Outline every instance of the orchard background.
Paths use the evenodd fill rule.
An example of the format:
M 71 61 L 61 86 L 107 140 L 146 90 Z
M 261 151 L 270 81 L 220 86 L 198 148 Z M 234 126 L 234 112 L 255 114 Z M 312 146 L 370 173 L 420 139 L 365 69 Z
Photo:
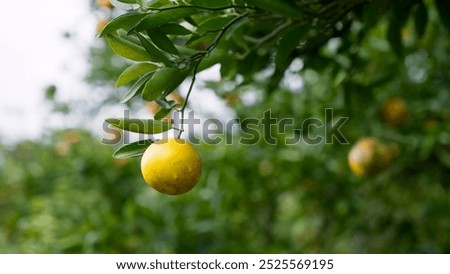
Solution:
M 261 117 L 268 109 L 276 119 L 293 118 L 296 124 L 286 132 L 269 132 L 278 142 L 269 145 L 263 138 L 244 144 L 237 142 L 248 129 L 244 123 L 239 125 L 240 131 L 225 132 L 224 136 L 235 140 L 232 144 L 203 142 L 196 146 L 203 160 L 203 172 L 200 183 L 190 192 L 181 196 L 167 196 L 154 191 L 145 184 L 140 174 L 139 158 L 118 159 L 111 156 L 120 146 L 101 144 L 104 135 L 77 128 L 67 128 L 48 132 L 39 140 L 0 145 L 0 252 L 7 253 L 450 253 L 450 71 L 450 6 L 445 0 L 425 1 L 350 0 L 346 1 L 308 0 L 132 1 L 114 1 L 115 9 L 92 1 L 92 11 L 111 23 L 99 22 L 98 31 L 101 36 L 91 48 L 89 57 L 91 68 L 86 80 L 95 91 L 103 87 L 102 102 L 94 106 L 57 100 L 58 86 L 50 86 L 44 93 L 58 116 L 74 112 L 88 121 L 99 112 L 123 101 L 133 114 L 144 109 L 148 120 L 157 114 L 148 100 L 156 98 L 169 112 L 175 105 L 133 84 L 116 87 L 116 81 L 123 70 L 137 62 L 150 61 L 154 69 L 169 67 L 183 70 L 184 82 L 180 87 L 161 88 L 169 94 L 174 88 L 185 99 L 194 73 L 198 70 L 197 84 L 187 105 L 205 118 L 217 118 L 200 109 L 213 96 L 233 118 Z M 397 145 L 399 153 L 386 170 L 372 176 L 358 177 L 349 170 L 347 158 L 352 145 L 368 135 Z M 340 130 L 350 144 L 332 143 L 286 145 L 283 140 L 311 116 L 325 121 L 326 108 L 332 108 L 336 117 L 350 117 Z M 383 113 L 387 100 L 400 97 L 407 110 L 397 121 L 389 121 Z M 221 74 L 217 79 L 202 81 L 201 73 L 209 67 Z M 310 134 L 328 136 L 333 134 L 320 128 Z M 155 37 L 147 30 L 156 28 L 160 31 Z M 137 81 L 148 76 L 135 74 Z

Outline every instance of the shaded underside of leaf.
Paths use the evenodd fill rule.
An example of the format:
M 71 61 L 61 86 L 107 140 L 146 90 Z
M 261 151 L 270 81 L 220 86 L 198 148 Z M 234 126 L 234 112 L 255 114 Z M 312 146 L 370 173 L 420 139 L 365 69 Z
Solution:
M 157 29 L 153 29 L 148 31 L 147 30 L 148 35 L 154 44 L 160 49 L 168 53 L 175 55 L 179 55 L 179 53 L 173 42 L 163 33 L 156 30 Z

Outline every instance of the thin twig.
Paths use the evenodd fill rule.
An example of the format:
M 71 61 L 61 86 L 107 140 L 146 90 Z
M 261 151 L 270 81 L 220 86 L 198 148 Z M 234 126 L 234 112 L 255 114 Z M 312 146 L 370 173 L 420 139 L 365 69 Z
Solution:
M 180 127 L 179 131 L 178 138 L 179 139 L 184 131 L 184 121 L 185 109 L 186 109 L 189 98 L 194 86 L 196 80 L 196 76 L 200 62 L 203 60 L 201 59 L 197 61 L 197 63 L 194 68 L 193 75 L 190 85 L 189 89 L 184 102 L 179 112 L 181 112 L 181 116 Z
M 220 32 L 216 37 L 212 43 L 208 46 L 206 50 L 209 52 L 213 50 L 217 45 L 220 40 L 228 29 L 235 23 L 245 17 L 248 16 L 248 13 L 244 13 L 234 18 L 223 27 Z
M 259 47 L 262 44 L 272 39 L 278 35 L 279 33 L 293 24 L 293 22 L 292 20 L 288 20 L 283 24 L 279 26 L 271 32 L 268 34 L 260 38 L 259 38 L 247 37 L 248 41 L 249 39 L 258 44 L 255 46 Z

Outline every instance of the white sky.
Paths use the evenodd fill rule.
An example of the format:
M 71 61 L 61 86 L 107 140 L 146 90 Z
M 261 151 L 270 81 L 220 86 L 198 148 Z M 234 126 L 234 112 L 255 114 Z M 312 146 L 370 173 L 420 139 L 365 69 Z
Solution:
M 72 91 L 78 89 L 83 90 L 83 76 L 87 68 L 86 59 L 89 43 L 95 38 L 95 26 L 97 19 L 89 11 L 89 0 L 58 0 L 22 1 L 0 0 L 0 139 L 13 140 L 38 137 L 42 132 L 42 128 L 49 125 L 49 108 L 44 99 L 44 90 L 47 85 L 55 83 L 60 89 L 62 97 L 69 97 L 80 93 Z M 75 33 L 74 39 L 64 39 L 62 34 L 67 31 Z

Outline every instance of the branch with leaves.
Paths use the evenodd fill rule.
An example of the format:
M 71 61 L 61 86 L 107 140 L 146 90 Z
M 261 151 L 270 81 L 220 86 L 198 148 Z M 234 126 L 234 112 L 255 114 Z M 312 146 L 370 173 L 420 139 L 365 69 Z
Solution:
M 106 122 L 119 129 L 146 134 L 156 134 L 172 129 L 179 130 L 179 139 L 184 131 L 184 113 L 196 80 L 196 73 L 215 64 L 218 58 L 222 58 L 223 53 L 212 54 L 227 31 L 237 22 L 249 15 L 248 11 L 241 14 L 228 10 L 247 7 L 235 5 L 219 7 L 197 6 L 199 5 L 185 6 L 147 7 L 140 2 L 140 11 L 126 13 L 112 20 L 100 33 L 100 37 L 105 37 L 113 51 L 124 58 L 138 62 L 129 66 L 119 77 L 115 86 L 119 87 L 135 81 L 127 93 L 120 102 L 125 103 L 139 95 L 146 101 L 154 101 L 162 108 L 153 119 L 107 119 Z M 154 140 L 150 139 L 126 145 L 115 153 L 115 157 L 141 156 L 146 147 Z M 190 75 L 192 75 L 190 87 L 183 104 L 179 110 L 175 101 L 169 101 L 165 98 L 171 93 Z M 161 120 L 174 109 L 181 113 L 180 129 L 175 128 L 171 123 Z M 201 15 L 205 12 L 225 11 L 225 16 L 221 15 L 198 24 L 192 16 Z M 201 38 L 210 36 L 215 33 L 214 39 L 203 49 L 204 42 Z M 123 1 L 130 5 L 134 1 Z M 174 41 L 179 38 L 182 42 Z M 130 150 L 136 152 L 131 154 Z M 256 8 L 248 7 L 251 10 Z M 201 40 L 200 44 L 196 40 Z
M 404 48 L 401 39 L 401 29 L 409 15 L 403 12 L 414 9 L 418 35 L 423 35 L 427 19 L 426 7 L 421 1 L 408 3 L 392 3 L 387 1 L 349 0 L 336 2 L 311 0 L 296 1 L 274 0 L 220 0 L 214 1 L 204 0 L 160 1 L 116 0 L 130 9 L 109 22 L 98 36 L 105 37 L 113 51 L 117 54 L 134 62 L 119 76 L 116 86 L 131 85 L 128 91 L 120 102 L 125 103 L 139 96 L 146 101 L 154 101 L 162 108 L 154 115 L 154 119 L 140 120 L 146 127 L 142 129 L 135 126 L 130 129 L 130 122 L 123 119 L 106 120 L 112 125 L 121 129 L 150 134 L 158 133 L 162 130 L 179 130 L 179 139 L 183 132 L 184 113 L 194 86 L 197 73 L 217 64 L 221 64 L 221 77 L 233 79 L 240 75 L 244 76 L 244 84 L 250 81 L 253 74 L 268 68 L 275 68 L 273 74 L 267 84 L 267 89 L 269 93 L 276 89 L 290 65 L 295 58 L 304 58 L 306 65 L 317 56 L 317 52 L 328 43 L 331 38 L 348 36 L 353 26 L 358 24 L 363 26 L 354 40 L 357 44 L 385 11 L 390 10 L 389 16 L 397 16 L 403 20 L 393 20 L 389 26 L 388 39 L 394 52 L 401 56 Z M 188 77 L 191 82 L 185 100 L 180 109 L 176 101 L 166 99 Z M 173 110 L 178 111 L 181 115 L 181 123 L 178 129 L 162 119 Z M 439 13 L 445 15 L 445 3 L 436 0 L 436 4 L 443 8 Z M 140 151 L 133 156 L 140 156 Z

